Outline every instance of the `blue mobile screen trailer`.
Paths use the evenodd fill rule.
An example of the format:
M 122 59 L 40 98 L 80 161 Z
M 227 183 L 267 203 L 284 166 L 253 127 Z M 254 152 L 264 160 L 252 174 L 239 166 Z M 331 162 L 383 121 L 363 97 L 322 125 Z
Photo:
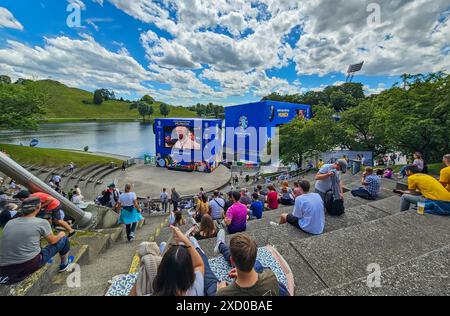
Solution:
M 310 105 L 271 101 L 263 101 L 259 102 L 225 107 L 225 134 L 224 153 L 227 160 L 238 161 L 243 161 L 251 163 L 260 163 L 259 153 L 266 149 L 269 140 L 274 137 L 276 127 L 289 123 L 295 118 L 304 119 L 310 119 L 312 115 Z M 250 141 L 253 136 L 257 139 L 256 144 L 254 140 Z
M 156 162 L 157 166 L 176 170 L 210 172 L 217 168 L 222 160 L 222 120 L 218 119 L 166 118 L 157 118 L 154 123 Z

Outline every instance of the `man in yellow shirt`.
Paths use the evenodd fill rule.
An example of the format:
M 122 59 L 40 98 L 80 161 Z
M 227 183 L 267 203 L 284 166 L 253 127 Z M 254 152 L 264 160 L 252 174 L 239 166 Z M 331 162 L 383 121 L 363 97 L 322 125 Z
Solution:
M 450 192 L 450 154 L 448 154 L 443 157 L 443 163 L 447 166 L 441 170 L 440 174 L 440 178 L 439 182 L 446 188 L 446 190 Z
M 323 167 L 324 163 L 322 159 L 321 158 L 317 164 L 317 169 L 321 169 Z
M 416 165 L 406 166 L 405 170 L 408 177 L 408 187 L 409 191 L 404 191 L 401 200 L 401 211 L 405 211 L 409 210 L 411 204 L 417 205 L 418 202 L 425 201 L 425 199 L 436 201 L 450 202 L 450 192 L 445 189 L 436 179 L 431 176 L 424 174 L 419 173 L 419 170 Z

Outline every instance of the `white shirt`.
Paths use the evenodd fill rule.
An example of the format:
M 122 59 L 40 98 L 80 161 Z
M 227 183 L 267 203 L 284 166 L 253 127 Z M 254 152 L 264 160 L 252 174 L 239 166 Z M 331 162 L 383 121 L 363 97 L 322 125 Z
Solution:
M 133 206 L 134 204 L 134 202 L 137 198 L 135 193 L 133 192 L 129 192 L 127 193 L 123 193 L 120 195 L 119 202 L 121 203 L 122 207 Z
M 213 199 L 209 202 L 209 204 L 211 211 L 211 215 L 212 219 L 218 219 L 222 218 L 222 214 L 224 211 L 225 202 L 222 198 L 218 197 Z
M 316 193 L 309 193 L 298 196 L 295 201 L 295 206 L 293 211 L 293 215 L 298 219 L 298 223 L 302 230 L 315 235 L 322 234 L 324 229 L 325 223 L 324 203 L 320 195 Z
M 80 195 L 73 195 L 72 200 L 73 203 L 75 204 L 79 204 L 83 203 L 82 198 Z

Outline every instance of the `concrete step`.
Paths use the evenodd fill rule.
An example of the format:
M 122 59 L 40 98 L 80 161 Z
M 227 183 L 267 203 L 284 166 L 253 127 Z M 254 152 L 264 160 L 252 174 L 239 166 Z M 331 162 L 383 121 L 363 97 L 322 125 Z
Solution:
M 406 261 L 410 260 L 447 245 L 450 238 L 450 219 L 446 217 L 440 217 L 429 215 L 419 215 L 415 213 L 402 213 L 331 232 L 323 235 L 291 242 L 291 246 L 298 252 L 297 258 L 301 258 L 314 272 L 315 277 L 327 288 L 350 282 L 364 277 L 368 274 L 366 270 L 369 264 L 374 263 L 379 264 L 382 269 L 387 269 Z M 305 285 L 305 279 L 299 282 Z
M 128 273 L 138 246 L 142 241 L 148 241 L 150 237 L 160 225 L 160 219 L 156 218 L 152 221 L 147 221 L 136 233 L 136 238 L 132 243 L 123 238 L 113 244 L 111 249 L 98 255 L 92 263 L 81 267 L 81 287 L 77 288 L 69 288 L 65 283 L 55 284 L 47 293 L 48 296 L 100 296 L 104 295 L 109 285 L 108 282 L 113 276 L 124 273 Z
M 380 287 L 369 287 L 367 284 L 368 277 L 364 277 L 355 281 L 337 286 L 314 294 L 318 296 L 450 296 L 450 284 L 448 267 L 450 267 L 450 244 L 446 246 L 381 271 L 380 278 Z

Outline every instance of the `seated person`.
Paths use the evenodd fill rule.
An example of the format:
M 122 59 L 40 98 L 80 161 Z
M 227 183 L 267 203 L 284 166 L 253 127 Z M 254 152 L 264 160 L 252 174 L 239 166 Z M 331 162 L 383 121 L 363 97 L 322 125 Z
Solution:
M 252 202 L 252 200 L 248 195 L 248 190 L 244 188 L 242 189 L 241 190 L 241 195 L 240 202 L 243 204 L 248 207 Z
M 288 223 L 296 227 L 309 234 L 316 235 L 322 234 L 325 226 L 325 212 L 324 203 L 320 195 L 316 193 L 310 193 L 310 182 L 303 180 L 299 183 L 302 194 L 296 198 L 294 209 L 292 214 L 282 214 L 280 220 L 280 224 Z
M 450 202 L 450 192 L 448 191 L 432 176 L 420 173 L 419 168 L 414 165 L 410 165 L 405 168 L 406 175 L 408 176 L 408 191 L 394 191 L 402 194 L 400 210 L 402 211 L 406 211 L 410 209 L 411 204 L 417 205 L 418 202 L 423 202 L 427 199 L 428 200 L 435 201 Z
M 256 193 L 255 192 L 252 196 L 253 201 L 251 205 L 250 206 L 249 219 L 253 220 L 254 219 L 261 219 L 263 214 L 264 206 L 263 201 L 262 203 L 259 199 L 259 195 Z
M 297 182 L 294 182 L 294 186 L 293 193 L 294 199 L 302 194 L 302 191 L 300 187 L 299 182 L 295 181 Z
M 191 234 L 195 239 L 200 240 L 212 238 L 216 237 L 218 231 L 214 222 L 210 215 L 206 214 L 202 218 L 200 225 L 198 228 L 193 230 Z
M 211 216 L 213 220 L 219 220 L 223 219 L 224 215 L 225 200 L 220 197 L 219 191 L 215 190 L 217 191 L 214 191 L 212 200 L 210 200 L 209 205 L 209 209 Z
M 446 189 L 446 190 L 450 192 L 450 154 L 448 154 L 443 157 L 443 163 L 447 166 L 441 170 L 440 173 L 440 177 L 439 181 Z
M 230 193 L 229 191 L 227 195 L 228 197 L 226 201 L 225 200 L 224 213 L 224 217 L 227 211 L 233 204 L 232 197 L 232 192 L 234 191 L 230 191 Z
M 392 168 L 388 168 L 386 169 L 385 170 L 383 176 L 383 178 L 389 179 L 393 179 L 392 178 L 394 174 Z
M 287 290 L 283 285 L 279 283 L 274 273 L 269 269 L 264 269 L 260 262 L 256 260 L 257 254 L 257 246 L 255 240 L 244 233 L 235 235 L 231 238 L 229 247 L 225 245 L 225 231 L 221 230 L 218 235 L 215 250 L 216 253 L 221 253 L 229 264 L 235 267 L 230 271 L 229 276 L 235 280 L 231 285 L 224 281 L 218 284 L 216 296 L 284 296 L 289 295 Z
M 240 202 L 241 194 L 237 191 L 232 191 L 232 198 L 233 204 L 227 211 L 226 216 L 224 222 L 227 227 L 228 233 L 232 234 L 245 231 L 246 229 L 247 213 L 247 207 Z
M 289 185 L 287 181 L 283 181 L 280 193 L 280 203 L 283 205 L 288 205 L 286 206 L 292 205 L 294 204 L 294 200 L 293 193 L 291 188 L 289 188 Z
M 375 200 L 378 196 L 380 189 L 380 183 L 381 181 L 379 176 L 373 174 L 373 167 L 366 167 L 364 172 L 360 180 L 363 187 L 356 189 L 351 191 L 352 195 L 355 196 L 360 197 L 367 200 Z
M 196 206 L 196 211 L 193 216 L 196 222 L 199 223 L 201 222 L 202 215 L 209 214 L 209 209 L 208 198 L 206 194 L 202 194 L 198 199 L 197 208 Z
M 272 184 L 268 186 L 269 193 L 267 194 L 266 199 L 268 206 L 269 209 L 273 210 L 278 208 L 278 195 L 274 186 Z
M 5 226 L 9 221 L 18 217 L 22 216 L 22 214 L 21 213 L 17 211 L 18 207 L 16 204 L 10 203 L 6 205 L 4 211 L 3 210 L 0 214 L 0 227 L 5 227 Z
M 1 240 L 0 249 L 0 279 L 6 284 L 11 284 L 19 282 L 23 280 L 46 264 L 53 257 L 59 253 L 61 259 L 61 263 L 59 267 L 59 272 L 65 272 L 69 267 L 70 262 L 68 256 L 70 248 L 69 239 L 65 236 L 64 231 L 55 236 L 48 221 L 40 218 L 36 217 L 41 210 L 41 203 L 39 197 L 31 197 L 24 200 L 21 207 L 22 217 L 9 221 L 5 226 Z M 40 244 L 42 237 L 50 244 L 42 250 Z
M 190 239 L 185 236 L 179 228 L 172 226 L 174 245 L 170 246 L 164 254 L 158 267 L 156 276 L 152 285 L 154 296 L 204 296 L 205 272 L 205 267 L 203 259 Z
M 171 213 L 169 219 L 169 226 L 173 226 L 178 227 L 183 226 L 187 223 L 186 222 L 183 217 L 181 211 L 171 211 Z

